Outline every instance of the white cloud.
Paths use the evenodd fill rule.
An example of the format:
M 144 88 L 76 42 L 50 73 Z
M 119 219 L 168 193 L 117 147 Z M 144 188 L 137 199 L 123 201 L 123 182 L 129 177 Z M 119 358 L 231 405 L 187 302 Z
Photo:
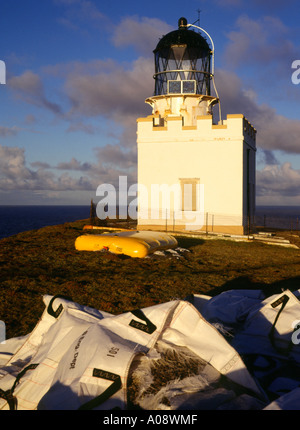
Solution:
M 126 119 L 135 116 L 135 118 L 140 114 L 144 106 L 144 100 L 153 93 L 154 83 L 152 77 L 153 65 L 153 61 L 141 57 L 128 66 L 122 65 L 118 63 L 113 63 L 109 60 L 109 66 L 108 70 L 103 69 L 100 63 L 98 73 L 90 74 L 89 73 L 71 74 L 66 78 L 65 89 L 71 104 L 71 114 L 79 114 L 87 116 L 95 116 L 100 115 L 126 124 Z
M 62 162 L 58 164 L 56 168 L 60 170 L 65 170 L 84 171 L 88 171 L 92 169 L 92 165 L 89 163 L 82 163 L 73 157 L 70 162 Z
M 92 135 L 96 133 L 96 130 L 94 126 L 90 124 L 85 124 L 81 121 L 77 122 L 72 122 L 69 127 L 68 126 L 67 132 L 83 132 Z
M 285 9 L 288 7 L 292 7 L 293 3 L 297 6 L 298 1 L 296 0 L 285 0 L 284 2 L 281 0 L 252 0 L 254 3 L 256 8 L 261 8 L 268 11 L 269 13 L 275 10 L 281 9 Z
M 60 163 L 55 167 L 51 166 L 47 163 L 38 161 L 30 163 L 31 168 L 26 166 L 25 152 L 23 148 L 2 146 L 0 144 L 0 190 L 3 191 L 27 191 L 90 191 L 95 192 L 98 186 L 103 183 L 109 183 L 117 186 L 119 177 L 120 176 L 128 175 L 128 184 L 136 182 L 136 160 L 134 152 L 129 150 L 125 151 L 122 147 L 110 145 L 95 150 L 95 163 L 88 163 L 79 161 L 73 157 L 70 161 Z M 54 174 L 55 171 L 63 171 L 60 175 Z
M 258 19 L 254 19 L 250 18 L 246 15 L 242 15 L 237 20 L 236 25 L 236 29 L 227 34 L 229 42 L 224 52 L 223 57 L 225 59 L 227 66 L 234 67 L 240 66 L 256 68 L 257 73 L 262 73 L 264 70 L 268 75 L 269 80 L 274 78 L 274 74 L 281 77 L 285 77 L 288 68 L 290 69 L 291 60 L 297 58 L 298 50 L 290 38 L 290 31 L 286 26 L 279 18 L 272 16 L 264 16 Z
M 279 195 L 280 197 L 281 203 L 286 203 L 291 205 L 300 203 L 300 170 L 294 169 L 290 163 L 284 163 L 281 165 L 277 164 L 267 165 L 261 170 L 257 171 L 256 179 L 257 181 L 257 196 L 260 201 L 267 201 L 275 197 L 278 201 Z
M 19 131 L 20 130 L 17 126 L 9 127 L 4 126 L 0 126 L 0 137 L 6 137 L 16 135 Z
M 25 122 L 27 124 L 32 124 L 36 122 L 37 120 L 35 116 L 31 114 L 27 114 L 29 115 L 26 115 Z
M 94 2 L 87 0 L 55 0 L 55 3 L 59 6 L 65 7 L 61 17 L 58 18 L 58 22 L 69 29 L 82 31 L 86 33 L 91 25 L 98 27 L 102 24 L 107 21 L 107 17 L 100 11 Z M 87 26 L 86 24 L 90 24 Z
M 9 88 L 11 88 L 18 97 L 28 103 L 37 106 L 44 108 L 51 111 L 55 114 L 61 114 L 61 109 L 59 105 L 55 103 L 50 101 L 46 96 L 44 86 L 39 76 L 31 71 L 27 69 L 22 75 L 9 78 L 7 83 Z
M 36 161 L 29 164 L 34 168 L 41 169 L 50 169 L 51 167 L 48 163 L 44 162 Z
M 243 113 L 257 130 L 257 146 L 266 150 L 280 150 L 287 153 L 300 153 L 300 120 L 294 120 L 279 114 L 267 104 L 259 104 L 253 90 L 244 91 L 242 81 L 235 73 L 224 70 L 218 70 L 216 74 L 216 82 L 221 101 L 223 120 L 227 113 Z
M 3 190 L 94 190 L 97 185 L 97 182 L 93 182 L 87 176 L 81 176 L 78 178 L 74 178 L 65 173 L 60 176 L 56 177 L 53 172 L 49 171 L 49 166 L 48 164 L 36 162 L 30 165 L 38 169 L 30 169 L 26 166 L 25 153 L 24 149 L 16 147 L 8 147 L 0 145 L 0 189 Z
M 32 174 L 30 170 L 25 167 L 25 160 L 24 149 L 16 147 L 9 147 L 0 145 L 0 174 L 9 180 L 13 180 L 16 178 L 21 178 L 27 180 L 31 178 Z
M 124 148 L 119 145 L 106 145 L 106 146 L 99 148 L 95 150 L 97 158 L 102 165 L 121 168 L 124 172 L 128 169 L 136 168 L 136 152 L 135 148 L 131 150 L 124 150 Z
M 288 7 L 292 7 L 293 4 L 297 5 L 297 0 L 285 0 L 284 2 L 281 0 L 251 0 L 250 6 L 254 6 L 256 10 L 261 10 L 266 11 L 270 13 L 276 10 L 277 11 L 281 9 L 285 9 Z M 249 7 L 249 0 L 214 0 L 212 1 L 221 7 L 242 7 L 244 8 Z M 207 2 L 211 3 L 212 0 L 203 0 L 203 2 Z
M 137 49 L 137 51 L 148 57 L 149 57 L 161 37 L 175 29 L 160 19 L 134 16 L 124 18 L 116 27 L 112 39 L 113 42 L 116 47 L 133 46 Z

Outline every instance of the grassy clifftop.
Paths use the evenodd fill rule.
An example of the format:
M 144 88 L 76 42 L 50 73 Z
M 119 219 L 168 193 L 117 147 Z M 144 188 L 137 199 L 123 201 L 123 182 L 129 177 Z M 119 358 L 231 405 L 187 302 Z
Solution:
M 267 289 L 270 294 L 283 288 L 300 289 L 300 250 L 268 245 L 255 242 L 251 243 L 222 240 L 212 240 L 178 237 L 179 246 L 188 249 L 179 259 L 170 257 L 137 259 L 100 252 L 77 252 L 74 245 L 76 237 L 84 233 L 82 229 L 87 221 L 80 221 L 18 234 L 0 241 L 0 319 L 6 323 L 7 338 L 27 334 L 33 329 L 44 309 L 42 298 L 44 294 L 61 294 L 69 296 L 76 302 L 115 314 L 164 302 L 177 298 L 184 298 L 190 294 L 205 294 L 214 295 L 226 289 L 241 288 Z

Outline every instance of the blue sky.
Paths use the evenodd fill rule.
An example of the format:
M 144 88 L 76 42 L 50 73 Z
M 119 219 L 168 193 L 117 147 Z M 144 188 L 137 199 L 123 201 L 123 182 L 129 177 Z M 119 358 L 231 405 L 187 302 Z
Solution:
M 208 0 L 131 2 L 87 0 L 12 0 L 2 3 L 0 21 L 1 28 L 0 59 L 6 63 L 6 84 L 0 85 L 0 204 L 89 204 L 91 198 L 96 199 L 96 187 L 103 183 L 116 184 L 120 175 L 127 175 L 129 183 L 136 183 L 136 118 L 152 113 L 144 100 L 153 93 L 154 85 L 153 74 L 154 70 L 153 51 L 161 36 L 177 28 L 178 19 L 184 15 L 190 24 L 197 21 L 200 9 L 200 24 L 213 38 L 215 46 L 215 80 L 221 100 L 223 118 L 228 113 L 243 113 L 257 130 L 257 204 L 284 205 L 300 205 L 300 119 L 299 114 L 300 86 L 292 83 L 292 62 L 300 59 L 300 33 L 299 18 L 300 6 L 296 0 Z

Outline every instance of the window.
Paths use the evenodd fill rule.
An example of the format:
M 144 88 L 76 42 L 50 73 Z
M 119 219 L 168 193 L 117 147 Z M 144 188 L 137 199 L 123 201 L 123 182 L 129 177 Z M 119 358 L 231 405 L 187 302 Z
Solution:
M 182 93 L 187 94 L 187 93 L 191 93 L 194 94 L 195 92 L 195 87 L 196 81 L 194 81 L 184 80 L 186 81 L 182 81 Z
M 181 92 L 181 81 L 168 81 L 168 90 L 169 94 L 180 94 Z
M 183 178 L 185 179 L 180 179 L 181 189 L 182 201 L 182 211 L 197 211 L 198 209 L 199 195 L 199 189 L 200 179 L 198 178 Z
M 168 80 L 168 93 L 171 94 L 195 94 L 196 92 L 196 81 L 194 80 Z

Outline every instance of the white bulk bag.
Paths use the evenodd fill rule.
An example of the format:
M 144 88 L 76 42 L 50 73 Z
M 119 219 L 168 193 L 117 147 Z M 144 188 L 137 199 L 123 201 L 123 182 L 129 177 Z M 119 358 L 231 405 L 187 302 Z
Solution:
M 240 354 L 248 354 L 259 353 L 262 355 L 267 355 L 282 358 L 282 355 L 289 355 L 300 364 L 300 353 L 299 348 L 295 348 L 293 342 L 292 338 L 295 327 L 295 321 L 299 321 L 300 317 L 300 302 L 296 294 L 288 290 L 286 290 L 280 294 L 273 295 L 262 301 L 259 306 L 254 306 L 249 312 L 241 330 L 235 336 L 233 344 Z
M 124 313 L 116 316 L 81 306 L 73 302 L 54 297 L 50 301 L 47 297 L 49 304 L 36 328 L 31 335 L 26 338 L 21 346 L 0 370 L 2 376 L 0 380 L 0 408 L 37 409 L 97 409 L 126 408 L 127 385 L 128 373 L 133 359 L 139 354 L 148 354 L 159 339 L 175 344 L 186 346 L 221 372 L 236 382 L 259 395 L 259 391 L 239 355 L 213 326 L 206 321 L 193 305 L 186 301 L 177 300 L 136 311 Z
M 300 410 L 300 387 L 298 387 L 288 393 L 283 395 L 277 399 L 272 402 L 263 409 L 266 410 Z
M 271 400 L 281 396 L 293 390 L 300 385 L 300 352 L 299 343 L 295 343 L 295 329 L 300 318 L 300 303 L 297 295 L 288 290 L 265 299 L 259 307 L 255 307 L 249 313 L 241 330 L 235 334 L 232 343 L 233 347 L 241 354 L 250 372 L 263 388 Z
M 114 408 L 125 409 L 127 400 L 127 382 L 130 366 L 134 358 L 139 354 L 145 354 L 153 347 L 165 325 L 167 317 L 173 308 L 177 306 L 177 301 L 174 301 L 144 309 L 106 318 L 92 325 L 75 340 L 61 359 L 51 383 L 51 387 L 39 403 L 38 409 L 110 409 Z
M 11 339 L 0 345 L 0 362 L 5 363 L 0 369 L 0 409 L 14 408 L 23 409 L 35 409 L 40 398 L 50 388 L 53 375 L 60 360 L 71 344 L 82 332 L 85 328 L 109 315 L 92 308 L 77 304 L 60 296 L 44 296 L 45 309 L 40 320 L 31 334 L 15 340 Z M 9 406 L 6 397 L 12 402 Z
M 265 296 L 261 290 L 227 290 L 203 302 L 203 296 L 194 294 L 192 302 L 197 309 L 199 309 L 205 319 L 212 323 L 220 323 L 228 327 L 235 327 L 244 322 L 248 314 L 253 308 L 262 306 L 261 303 Z
M 257 394 L 261 393 L 246 367 L 237 351 L 228 343 L 220 332 L 204 318 L 190 302 L 181 302 L 176 309 L 169 327 L 162 333 L 162 340 L 167 341 L 175 345 L 182 346 L 186 346 L 200 357 L 210 364 L 222 374 L 227 376 L 228 378 L 242 386 L 251 390 Z
M 78 386 L 78 391 L 75 395 L 80 399 L 78 403 L 73 402 L 73 409 L 85 402 L 88 397 L 93 398 L 95 392 L 94 385 L 98 385 L 98 394 L 107 388 L 100 385 L 99 380 L 102 379 L 102 385 L 106 385 L 109 378 L 105 378 L 105 372 L 114 378 L 114 370 L 120 366 L 122 373 L 118 376 L 124 381 L 127 377 L 127 372 L 134 354 L 145 352 L 155 343 L 161 331 L 170 310 L 178 302 L 170 302 L 159 306 L 161 311 L 155 312 L 155 307 L 148 309 L 149 316 L 154 317 L 156 325 L 152 323 L 141 310 L 116 316 L 98 311 L 58 297 L 45 297 L 46 308 L 41 319 L 31 334 L 17 342 L 18 348 L 10 358 L 0 370 L 0 408 L 7 409 L 36 409 L 43 396 L 51 389 L 51 393 L 57 389 L 61 390 L 65 376 L 68 372 L 61 370 L 65 368 L 74 370 L 71 365 L 81 343 L 85 337 L 89 340 L 87 347 L 76 361 L 78 364 L 83 359 L 93 359 L 95 354 L 98 359 L 99 365 L 95 367 L 93 378 L 99 382 L 95 384 L 90 384 L 91 392 L 82 391 L 82 384 Z M 107 354 L 104 358 L 108 361 L 101 367 L 101 358 L 98 354 L 97 348 L 109 351 L 119 351 L 118 358 L 110 364 Z M 56 399 L 56 408 L 72 407 L 64 396 Z M 74 386 L 73 376 L 75 372 L 73 371 L 66 382 L 67 386 Z M 3 345 L 1 356 L 6 356 L 5 345 Z M 82 370 L 85 365 L 81 363 L 78 368 Z M 48 407 L 44 399 L 42 403 L 43 407 Z M 106 324 L 101 328 L 101 323 L 105 320 Z M 83 371 L 82 378 L 88 376 Z M 73 359 L 68 361 L 73 353 Z M 121 342 L 117 343 L 116 338 Z

